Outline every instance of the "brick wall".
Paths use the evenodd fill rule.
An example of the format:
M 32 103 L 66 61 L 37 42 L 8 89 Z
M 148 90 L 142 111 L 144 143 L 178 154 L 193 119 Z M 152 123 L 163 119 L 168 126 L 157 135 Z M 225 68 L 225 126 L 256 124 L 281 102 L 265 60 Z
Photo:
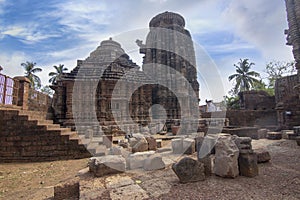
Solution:
M 30 120 L 28 115 L 20 115 L 20 110 L 10 110 L 0 109 L 0 162 L 22 162 L 45 161 L 80 158 L 89 157 L 89 153 L 82 144 L 78 144 L 78 140 L 74 139 L 70 140 L 70 135 L 67 133 L 62 134 L 63 130 L 65 131 L 68 129 L 62 129 L 51 123 L 44 125 L 40 123 L 47 120 Z

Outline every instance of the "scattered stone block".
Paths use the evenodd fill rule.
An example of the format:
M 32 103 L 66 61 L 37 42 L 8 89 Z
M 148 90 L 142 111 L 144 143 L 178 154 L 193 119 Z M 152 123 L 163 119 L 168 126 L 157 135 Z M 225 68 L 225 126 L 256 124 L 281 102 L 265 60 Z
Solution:
M 279 132 L 268 132 L 267 135 L 267 139 L 274 140 L 278 140 L 282 139 L 282 134 Z
M 149 171 L 163 169 L 165 168 L 165 163 L 163 161 L 161 156 L 157 155 L 151 155 L 153 156 L 149 156 L 145 161 L 144 166 L 144 170 Z
M 132 151 L 133 153 L 140 152 L 148 151 L 148 144 L 147 140 L 143 137 L 144 138 L 139 138 L 138 142 L 133 146 L 132 147 Z
M 282 139 L 289 139 L 289 135 L 294 135 L 294 131 L 292 130 L 281 130 L 282 135 Z
M 162 148 L 161 148 L 156 151 L 158 153 L 171 152 L 172 152 L 172 148 L 166 147 Z
M 69 181 L 62 184 L 58 185 L 54 187 L 54 200 L 58 200 L 73 199 L 79 199 L 80 194 L 79 185 L 79 179 L 73 179 Z
M 120 155 L 108 155 L 106 156 L 98 157 L 94 157 L 90 158 L 88 165 L 89 167 L 90 172 L 91 172 L 95 175 L 93 176 L 99 177 L 110 174 L 114 174 L 124 172 L 126 167 L 126 160 Z
M 134 169 L 143 168 L 144 166 L 145 161 L 147 158 L 155 153 L 154 151 L 150 151 L 146 152 L 139 152 L 129 155 L 127 159 L 127 163 L 128 169 L 132 170 Z
M 300 137 L 297 137 L 296 140 L 297 145 L 300 146 Z
M 198 161 L 188 157 L 185 157 L 178 162 L 179 163 L 175 163 L 172 165 L 172 169 L 175 173 L 179 179 L 181 183 L 184 183 L 201 181 L 205 180 L 204 168 L 204 164 Z
M 172 144 L 172 149 L 174 154 L 182 154 L 183 152 L 183 139 L 181 138 L 175 138 L 177 139 L 173 139 L 171 140 Z
M 195 153 L 195 140 L 190 138 L 186 138 L 182 140 L 183 144 L 183 148 L 184 154 L 188 154 L 190 155 L 194 153 Z
M 254 153 L 245 153 L 247 154 L 241 153 L 239 156 L 238 160 L 239 166 L 240 175 L 248 177 L 254 177 L 258 175 L 258 174 L 257 155 Z
M 161 148 L 162 146 L 162 139 L 158 139 L 156 140 L 157 148 Z
M 199 159 L 197 160 L 204 164 L 204 171 L 206 176 L 210 176 L 212 173 L 212 155 L 209 155 L 209 154 L 203 158 L 199 158 L 201 159 L 197 158 Z
M 295 135 L 300 136 L 300 126 L 295 126 L 293 127 L 294 133 Z
M 235 143 L 230 135 L 220 135 L 216 144 L 215 147 L 216 152 L 215 156 L 214 171 L 216 175 L 227 178 L 234 178 L 238 176 L 239 174 L 238 162 L 239 150 Z
M 196 145 L 198 159 L 204 158 L 206 156 L 210 154 L 215 154 L 215 145 L 217 141 L 217 136 L 215 135 L 210 135 L 210 134 L 204 137 L 199 137 L 195 138 L 197 144 Z
M 122 155 L 123 147 L 119 146 L 114 146 L 110 148 L 108 154 L 109 155 Z
M 156 140 L 153 136 L 147 136 L 145 137 L 148 143 L 148 150 L 156 150 L 157 149 L 157 145 Z
M 239 152 L 244 154 L 249 153 L 253 153 L 251 142 L 253 140 L 249 137 L 244 137 L 232 136 L 233 139 L 239 150 Z
M 258 139 L 262 139 L 267 138 L 267 134 L 268 130 L 266 129 L 260 129 L 257 131 L 258 137 Z
M 270 153 L 265 149 L 255 149 L 255 153 L 257 154 L 257 162 L 260 163 L 268 162 L 271 158 Z
M 138 143 L 138 140 L 136 138 L 132 137 L 133 138 L 129 138 L 128 140 L 130 147 L 132 147 Z

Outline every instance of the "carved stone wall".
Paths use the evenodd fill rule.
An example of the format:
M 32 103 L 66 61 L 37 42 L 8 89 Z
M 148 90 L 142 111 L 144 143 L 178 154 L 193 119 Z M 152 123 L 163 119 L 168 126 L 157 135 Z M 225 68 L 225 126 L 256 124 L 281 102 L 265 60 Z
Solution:
M 189 31 L 185 29 L 185 21 L 183 17 L 178 14 L 170 12 L 164 12 L 152 18 L 149 24 L 150 31 L 147 36 L 145 44 L 138 40 L 137 42 L 140 47 L 140 52 L 145 55 L 143 61 L 143 70 L 145 71 L 154 72 L 157 82 L 163 82 L 165 85 L 158 84 L 153 87 L 153 104 L 161 104 L 166 110 L 168 119 L 180 119 L 182 112 L 178 100 L 179 97 L 190 108 L 194 106 L 192 102 L 183 98 L 190 95 L 192 92 L 196 94 L 198 100 L 199 98 L 199 84 L 197 80 L 197 73 L 196 68 L 195 53 L 192 40 Z M 194 91 L 188 91 L 186 85 L 182 85 L 183 81 L 177 78 L 176 71 L 189 82 L 188 83 Z M 176 95 L 169 89 L 173 87 L 181 90 L 180 94 Z

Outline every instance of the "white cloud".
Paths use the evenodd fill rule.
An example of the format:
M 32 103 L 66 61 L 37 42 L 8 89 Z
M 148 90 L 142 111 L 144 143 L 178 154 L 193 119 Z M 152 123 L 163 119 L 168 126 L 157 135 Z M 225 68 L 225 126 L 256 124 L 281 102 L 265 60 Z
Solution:
M 285 28 L 287 28 L 287 24 L 285 8 L 284 1 L 280 0 L 257 0 L 253 1 L 243 0 L 231 0 L 227 8 L 223 13 L 223 18 L 224 22 L 230 23 L 233 28 L 233 30 L 237 35 L 255 45 L 262 53 L 265 58 L 269 60 L 274 59 L 281 59 L 283 60 L 292 59 L 291 52 L 289 48 L 285 44 L 285 36 L 283 33 Z
M 21 63 L 28 61 L 26 60 L 30 61 L 30 57 L 24 53 L 22 52 L 15 52 L 11 54 L 9 54 L 1 53 L 0 56 L 1 65 L 3 68 L 3 69 L 2 73 L 9 76 L 13 77 L 16 76 L 20 76 L 24 75 L 24 71 L 22 67 L 21 68 Z
M 4 29 L 0 32 L 0 36 L 3 38 L 5 36 L 10 36 L 15 37 L 20 39 L 23 43 L 30 44 L 53 37 L 58 37 L 58 35 L 56 34 L 46 34 L 42 33 L 39 31 L 38 30 L 39 25 L 37 24 L 29 24 L 25 25 L 14 25 L 3 28 L 1 29 Z

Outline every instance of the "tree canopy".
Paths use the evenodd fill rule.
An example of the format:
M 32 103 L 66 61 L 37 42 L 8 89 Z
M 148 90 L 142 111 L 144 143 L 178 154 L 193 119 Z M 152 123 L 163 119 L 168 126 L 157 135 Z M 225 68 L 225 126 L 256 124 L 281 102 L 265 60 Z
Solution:
M 36 75 L 35 74 L 35 73 L 43 71 L 41 70 L 43 69 L 36 67 L 36 63 L 27 61 L 25 63 L 21 63 L 21 66 L 24 68 L 25 72 L 25 77 L 27 77 L 30 81 L 31 87 L 37 89 L 39 89 L 41 86 L 41 82 L 40 78 Z
M 233 89 L 233 93 L 236 94 L 237 94 L 242 91 L 247 91 L 253 88 L 255 82 L 256 83 L 260 81 L 257 78 L 261 77 L 259 73 L 254 71 L 250 71 L 251 67 L 256 64 L 252 63 L 249 63 L 249 59 L 240 59 L 240 60 L 237 64 L 233 64 L 236 69 L 236 73 L 231 75 L 228 77 L 229 81 L 235 80 L 235 85 Z
M 54 65 L 55 72 L 50 72 L 49 75 L 51 78 L 49 79 L 49 83 L 55 84 L 58 79 L 64 72 L 65 71 L 69 70 L 63 66 L 65 65 L 61 64 L 59 64 L 59 66 Z

